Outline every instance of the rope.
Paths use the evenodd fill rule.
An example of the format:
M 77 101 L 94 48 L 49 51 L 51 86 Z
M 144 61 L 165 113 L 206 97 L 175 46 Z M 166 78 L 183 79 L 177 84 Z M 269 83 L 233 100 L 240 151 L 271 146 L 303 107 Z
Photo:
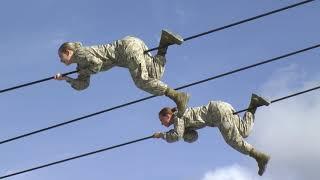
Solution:
M 11 138 L 4 140 L 0 142 L 0 145 L 33 135 L 36 134 L 56 128 L 70 124 L 85 119 L 104 113 L 118 109 L 150 99 L 157 97 L 158 96 L 149 96 L 144 98 L 133 101 L 113 107 L 87 115 L 67 121 L 57 124 L 41 129 L 37 130 L 24 134 Z M 255 67 L 265 64 L 273 62 L 278 61 L 287 57 L 291 56 L 320 47 L 320 44 L 318 44 L 313 46 L 293 52 L 277 57 L 264 61 L 254 64 L 237 69 L 218 75 L 202 80 L 192 83 L 176 88 L 176 90 L 178 90 L 193 86 L 209 81 L 216 79 L 236 73 L 242 71 Z
M 33 171 L 44 168 L 58 164 L 63 163 L 84 157 L 99 153 L 124 146 L 142 141 L 153 138 L 153 134 L 152 136 L 150 136 L 135 140 L 121 144 L 105 148 L 91 152 L 75 156 L 61 160 L 46 164 L 28 169 L 17 172 L 3 176 L 0 177 L 0 179 L 2 179 L 14 176 L 25 173 Z M 290 95 L 277 99 L 273 100 L 272 103 L 278 102 L 296 96 L 312 91 L 319 89 L 320 89 L 320 86 L 319 86 L 300 92 Z M 247 108 L 246 110 L 242 110 L 234 113 L 235 114 L 248 110 Z
M 83 154 L 75 156 L 61 160 L 50 163 L 43 165 L 35 167 L 21 171 L 10 174 L 9 175 L 1 176 L 0 179 L 4 179 L 10 177 L 25 173 L 32 171 L 33 171 L 51 166 L 73 160 L 88 156 L 106 151 L 124 146 L 142 141 L 152 138 L 153 138 L 153 136 L 150 136 L 146 137 L 128 142 L 121 144 L 105 148 L 91 152 L 90 152 Z
M 0 94 L 5 92 L 10 91 L 24 87 L 30 86 L 36 84 L 47 81 L 54 79 L 54 76 L 50 77 L 42 79 L 36 81 L 30 82 L 23 84 L 12 87 L 6 89 L 0 90 Z M 78 71 L 72 71 L 70 72 L 68 72 L 61 75 L 64 76 L 65 76 L 76 73 Z
M 227 25 L 202 33 L 189 37 L 184 39 L 184 41 L 186 41 L 200 37 L 208 34 L 226 29 L 242 24 L 261 18 L 267 16 L 283 11 L 299 6 L 315 1 L 316 0 L 305 0 L 307 1 L 302 1 L 302 2 L 287 6 L 276 10 L 252 17 L 244 20 Z M 1 90 L 0 89 L 0 94 L 6 92 L 10 91 L 24 87 L 30 86 L 35 84 L 47 81 L 54 79 L 54 77 L 49 77 L 43 79 L 27 83 L 19 85 L 9 88 Z M 147 50 L 145 53 L 156 50 L 158 49 L 168 47 L 166 46 L 162 47 L 158 47 Z M 70 72 L 63 74 L 63 76 L 73 74 L 77 72 L 78 71 L 73 71 L 71 72 Z M 169 46 L 172 45 L 171 43 Z
M 206 32 L 191 36 L 184 39 L 184 41 L 188 41 L 199 37 L 213 33 L 219 31 L 226 29 L 242 24 L 267 16 L 284 11 L 295 7 L 300 6 L 314 1 L 316 0 L 306 0 L 308 1 L 303 1 L 299 3 L 293 4 L 279 9 L 275 10 L 259 15 L 246 19 L 240 21 L 227 25 L 211 30 Z M 165 46 L 161 46 L 147 50 L 145 53 L 153 51 L 158 49 L 165 48 L 174 44 L 172 44 Z
M 293 94 L 280 98 L 276 99 L 271 101 L 271 104 L 281 101 L 285 100 L 286 99 L 287 99 L 303 94 L 319 89 L 320 89 L 320 86 L 315 87 L 310 89 L 306 89 L 308 90 L 303 91 Z M 241 110 L 234 113 L 235 114 L 241 113 L 246 111 L 250 109 L 251 108 L 246 108 L 248 109 Z

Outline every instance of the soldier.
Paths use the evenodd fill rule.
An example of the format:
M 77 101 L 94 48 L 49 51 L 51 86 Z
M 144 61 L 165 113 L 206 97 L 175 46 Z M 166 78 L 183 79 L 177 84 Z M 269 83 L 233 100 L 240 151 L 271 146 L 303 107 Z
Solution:
M 67 76 L 63 76 L 59 73 L 55 75 L 55 80 L 64 80 L 70 84 L 73 89 L 80 90 L 86 89 L 89 85 L 90 81 L 90 76 L 99 72 L 108 70 L 115 66 L 127 68 L 130 72 L 132 78 L 136 86 L 141 89 L 154 95 L 159 96 L 165 95 L 174 101 L 178 108 L 178 116 L 182 116 L 185 111 L 189 98 L 189 94 L 182 92 L 178 92 L 167 85 L 160 80 L 162 78 L 165 68 L 167 47 L 172 44 L 176 44 L 181 45 L 183 41 L 182 37 L 166 30 L 162 30 L 159 46 L 160 48 L 155 56 L 152 56 L 151 53 L 145 53 L 148 49 L 144 42 L 136 37 L 128 36 L 123 39 L 118 40 L 110 44 L 85 47 L 80 43 L 72 42 L 67 42 L 61 45 L 58 51 L 58 53 L 62 63 L 69 65 L 74 63 L 77 64 L 78 76 L 76 79 Z
M 156 138 L 161 138 L 170 143 L 175 142 L 181 139 L 190 143 L 195 142 L 198 138 L 198 134 L 196 130 L 207 126 L 212 127 L 218 127 L 225 141 L 232 147 L 238 151 L 253 158 L 257 161 L 259 169 L 258 173 L 261 177 L 265 170 L 270 157 L 266 154 L 257 150 L 251 145 L 244 140 L 244 138 L 248 137 L 253 127 L 254 121 L 254 115 L 258 106 L 268 106 L 271 102 L 262 97 L 252 94 L 251 101 L 248 109 L 243 118 L 238 115 L 234 115 L 235 109 L 228 103 L 220 101 L 212 101 L 207 105 L 199 107 L 189 108 L 185 111 L 185 113 L 180 119 L 176 115 L 176 108 L 163 108 L 159 113 L 159 118 L 162 124 L 167 127 L 174 125 L 174 129 L 166 132 L 155 133 L 153 137 Z

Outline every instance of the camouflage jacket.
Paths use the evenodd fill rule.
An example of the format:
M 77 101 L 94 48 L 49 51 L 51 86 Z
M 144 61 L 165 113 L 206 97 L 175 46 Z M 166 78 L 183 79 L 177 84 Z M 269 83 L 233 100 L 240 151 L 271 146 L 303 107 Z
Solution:
M 196 141 L 198 137 L 198 134 L 196 130 L 202 128 L 206 126 L 212 126 L 214 125 L 210 122 L 206 121 L 207 120 L 208 112 L 208 106 L 202 106 L 200 107 L 188 108 L 183 116 L 184 117 L 178 118 L 176 113 L 174 113 L 173 122 L 174 128 L 167 132 L 161 133 L 161 137 L 165 140 L 170 143 L 178 141 L 183 139 L 185 141 L 191 143 Z
M 114 45 L 110 44 L 106 44 L 108 45 L 102 45 L 87 47 L 82 47 L 76 50 L 71 59 L 72 63 L 76 63 L 77 65 L 78 77 L 74 79 L 68 76 L 66 81 L 75 89 L 77 90 L 81 90 L 85 89 L 89 86 L 90 82 L 90 76 L 97 73 L 101 71 L 106 71 L 115 66 L 115 58 Z
M 133 48 L 128 48 L 128 46 L 136 46 L 144 48 L 141 51 L 147 50 L 147 46 L 145 45 L 143 41 L 135 37 L 128 36 L 124 38 L 105 45 L 101 45 L 86 47 L 82 47 L 76 50 L 71 58 L 71 62 L 77 64 L 78 76 L 76 79 L 69 77 L 65 80 L 76 90 L 81 90 L 85 89 L 89 86 L 90 82 L 90 75 L 95 74 L 101 71 L 106 71 L 116 66 L 119 67 L 129 68 L 131 63 L 129 58 L 128 60 L 128 56 L 135 54 L 129 50 Z M 143 60 L 150 75 L 156 76 L 157 74 L 161 74 L 163 72 L 164 68 L 158 65 L 158 61 L 153 59 L 152 55 L 149 53 L 148 52 L 146 58 L 140 59 Z

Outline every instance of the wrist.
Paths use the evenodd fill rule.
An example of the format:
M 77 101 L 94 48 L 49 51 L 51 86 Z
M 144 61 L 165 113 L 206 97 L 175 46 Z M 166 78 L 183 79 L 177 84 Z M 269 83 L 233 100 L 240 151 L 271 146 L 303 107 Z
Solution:
M 64 76 L 63 79 L 68 82 L 70 83 L 74 80 L 73 79 L 67 76 Z

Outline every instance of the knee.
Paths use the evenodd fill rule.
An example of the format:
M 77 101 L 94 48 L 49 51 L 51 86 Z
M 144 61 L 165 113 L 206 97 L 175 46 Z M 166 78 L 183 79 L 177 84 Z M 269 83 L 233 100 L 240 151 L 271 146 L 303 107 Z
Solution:
M 161 55 L 157 55 L 155 56 L 154 57 L 154 61 L 158 64 L 162 66 L 165 66 L 166 62 L 166 57 Z
M 140 89 L 145 90 L 145 86 L 146 82 L 144 80 L 140 79 L 134 79 L 134 82 L 136 86 Z
M 243 130 L 245 131 L 241 134 L 243 138 L 247 138 L 250 134 L 250 131 L 246 130 Z

